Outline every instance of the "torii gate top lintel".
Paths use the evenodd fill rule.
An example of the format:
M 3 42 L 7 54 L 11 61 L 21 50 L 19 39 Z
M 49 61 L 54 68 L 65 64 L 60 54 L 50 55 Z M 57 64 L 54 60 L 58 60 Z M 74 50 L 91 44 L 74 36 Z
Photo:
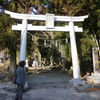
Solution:
M 43 26 L 36 26 L 38 25 L 32 26 L 34 25 L 30 24 L 27 23 L 27 30 L 30 31 L 30 30 L 35 31 L 58 31 L 69 32 L 71 29 L 71 27 L 69 27 L 74 25 L 74 22 L 80 22 L 84 21 L 85 18 L 88 18 L 88 15 L 82 16 L 73 16 L 75 17 L 71 16 L 54 16 L 54 14 L 39 15 L 24 14 L 16 13 L 9 11 L 5 10 L 5 13 L 10 15 L 11 17 L 12 18 L 20 20 L 23 20 L 22 24 L 12 25 L 12 30 L 22 30 L 23 24 L 26 28 L 24 21 L 26 20 L 26 21 L 30 20 L 43 21 L 47 22 L 45 24 L 47 25 Z M 67 25 L 63 26 L 65 27 L 61 26 L 60 27 L 58 26 L 54 26 L 54 22 L 56 21 L 63 22 L 69 22 L 69 26 Z M 75 32 L 83 32 L 83 29 L 81 27 L 75 26 L 74 27 Z M 73 25 L 70 24 L 70 22 L 73 22 Z
M 10 15 L 12 18 L 17 19 L 24 19 L 24 18 L 28 20 L 38 20 L 43 21 L 41 20 L 46 20 L 46 15 L 38 15 L 24 14 L 16 13 L 6 10 L 5 9 L 5 13 Z M 54 21 L 71 21 L 71 20 L 75 22 L 79 22 L 84 21 L 85 18 L 88 18 L 88 15 L 84 15 L 86 16 L 73 16 L 75 17 L 71 16 L 54 16 Z

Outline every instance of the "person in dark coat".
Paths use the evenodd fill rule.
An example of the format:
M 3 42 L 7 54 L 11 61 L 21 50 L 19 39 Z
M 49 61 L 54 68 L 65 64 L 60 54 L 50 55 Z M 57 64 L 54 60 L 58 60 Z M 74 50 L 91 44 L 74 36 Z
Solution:
M 18 88 L 15 100 L 22 100 L 22 95 L 24 87 L 25 81 L 25 70 L 24 72 L 25 61 L 20 61 L 19 64 L 18 68 L 17 66 L 16 75 L 17 75 L 16 80 L 17 86 Z

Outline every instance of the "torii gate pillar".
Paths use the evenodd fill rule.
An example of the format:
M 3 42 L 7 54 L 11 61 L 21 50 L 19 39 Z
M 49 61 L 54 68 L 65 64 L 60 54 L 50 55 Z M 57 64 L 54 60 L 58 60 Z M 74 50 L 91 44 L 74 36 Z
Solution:
M 73 72 L 73 76 L 74 78 L 73 79 L 69 81 L 71 85 L 72 84 L 74 86 L 81 85 L 85 85 L 85 81 L 82 81 L 80 78 L 79 64 L 77 50 L 76 41 L 75 36 L 75 32 L 74 25 L 73 21 L 71 21 L 69 22 L 70 32 L 70 36 L 71 50 L 72 58 Z
M 73 71 L 73 75 L 74 79 L 80 79 L 79 66 L 78 57 L 76 45 L 75 34 L 74 25 L 73 21 L 71 21 L 69 22 L 70 30 L 70 37 L 71 49 L 72 59 Z
M 24 60 L 25 62 L 26 58 L 26 52 L 27 38 L 27 20 L 25 19 L 22 20 L 22 24 L 21 37 L 21 41 L 20 52 L 20 56 L 19 61 L 20 61 Z

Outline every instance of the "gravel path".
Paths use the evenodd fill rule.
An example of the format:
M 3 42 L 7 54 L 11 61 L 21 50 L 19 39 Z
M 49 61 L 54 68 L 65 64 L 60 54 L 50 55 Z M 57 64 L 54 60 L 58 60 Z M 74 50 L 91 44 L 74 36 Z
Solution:
M 51 71 L 47 73 L 35 74 L 28 74 L 26 78 L 28 83 L 29 83 L 29 90 L 23 93 L 23 100 L 100 100 L 100 91 L 90 92 L 84 91 L 86 92 L 78 92 L 77 89 L 76 89 L 68 83 L 69 81 L 72 77 L 67 74 L 68 73 L 63 73 L 59 71 Z M 14 99 L 16 92 L 14 91 L 16 86 L 11 83 L 6 84 L 5 82 L 5 84 L 1 82 L 0 83 L 0 100 L 14 100 Z

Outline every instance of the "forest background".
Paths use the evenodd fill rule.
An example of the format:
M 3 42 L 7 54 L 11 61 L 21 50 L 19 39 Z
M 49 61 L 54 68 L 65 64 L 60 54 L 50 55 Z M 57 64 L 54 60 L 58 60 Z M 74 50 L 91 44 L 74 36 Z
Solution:
M 14 12 L 28 14 L 35 14 L 39 15 L 43 14 L 44 15 L 47 13 L 51 13 L 55 15 L 64 16 L 82 16 L 86 15 L 90 16 L 83 22 L 78 24 L 78 26 L 84 27 L 83 28 L 84 31 L 81 33 L 76 33 L 76 40 L 78 53 L 78 57 L 80 66 L 80 69 L 81 73 L 91 72 L 93 69 L 92 53 L 92 49 L 93 47 L 97 47 L 99 50 L 100 53 L 100 0 L 10 0 L 8 3 L 8 0 L 0 0 L 0 4 L 1 8 Z M 31 57 L 31 56 L 34 51 L 37 55 L 35 57 L 36 60 L 39 53 L 41 56 L 45 61 L 48 66 L 50 64 L 50 60 L 51 54 L 55 64 L 58 65 L 60 64 L 61 54 L 66 60 L 66 68 L 69 69 L 71 65 L 72 67 L 71 54 L 71 50 L 69 33 L 63 32 L 38 32 L 34 31 L 36 32 L 30 32 L 34 37 L 33 41 L 32 42 L 32 38 L 29 34 L 27 37 L 27 57 Z M 19 31 L 12 31 L 11 28 L 12 25 L 17 24 L 15 20 L 11 19 L 10 16 L 6 15 L 5 13 L 1 13 L 0 16 L 0 51 L 5 50 L 6 50 L 9 55 L 10 59 L 9 71 L 11 75 L 13 75 L 15 71 L 16 68 L 17 54 L 20 50 L 20 39 L 21 35 Z M 34 26 L 36 24 L 43 25 L 46 23 L 44 22 L 33 22 Z M 69 23 L 65 23 L 59 24 L 61 23 L 55 23 L 56 26 L 62 25 L 63 26 L 67 24 Z M 55 44 L 58 42 L 61 48 L 61 50 L 58 48 L 60 47 Z M 37 11 L 35 12 L 34 10 L 33 12 L 33 8 Z M 74 24 L 77 25 L 77 23 Z

